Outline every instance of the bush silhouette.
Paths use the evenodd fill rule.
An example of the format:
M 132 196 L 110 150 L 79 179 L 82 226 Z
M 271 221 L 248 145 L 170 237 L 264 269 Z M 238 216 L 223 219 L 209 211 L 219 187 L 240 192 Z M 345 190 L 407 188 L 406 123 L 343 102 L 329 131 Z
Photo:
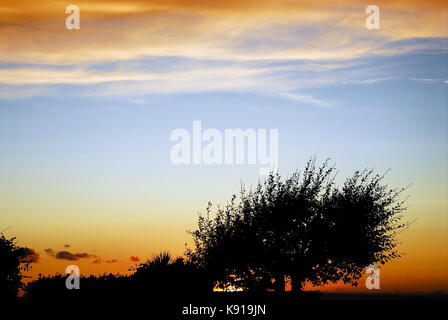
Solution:
M 18 291 L 23 288 L 22 277 L 23 279 L 22 271 L 29 270 L 30 268 L 30 262 L 27 258 L 34 253 L 30 248 L 17 246 L 14 238 L 7 239 L 1 232 L 0 241 L 0 301 L 7 303 L 14 301 L 17 297 Z
M 192 295 L 211 292 L 213 283 L 206 276 L 203 272 L 190 262 L 182 258 L 173 258 L 170 253 L 165 251 L 153 256 L 152 258 L 129 269 L 132 273 L 128 275 L 112 274 L 80 276 L 80 289 L 68 290 L 65 285 L 66 275 L 57 274 L 48 276 L 39 275 L 39 278 L 27 284 L 24 297 L 25 303 L 39 304 L 48 301 L 62 305 L 68 301 L 74 304 L 78 303 L 87 304 L 92 303 L 98 305 L 116 303 L 126 303 L 144 306 L 149 303 L 164 303 L 164 300 L 172 300 L 185 294 Z
M 318 285 L 341 280 L 355 286 L 368 265 L 386 262 L 400 256 L 396 248 L 396 233 L 409 224 L 400 222 L 404 208 L 399 196 L 404 189 L 388 189 L 382 182 L 384 175 L 379 175 L 370 170 L 356 171 L 353 176 L 347 179 L 341 188 L 335 185 L 335 168 L 329 166 L 327 160 L 317 169 L 314 159 L 310 159 L 302 173 L 297 172 L 283 181 L 279 174 L 271 173 L 264 182 L 260 182 L 254 190 L 246 191 L 243 186 L 238 199 L 235 195 L 225 206 L 217 208 L 213 217 L 210 202 L 204 214 L 199 216 L 197 230 L 191 232 L 195 247 L 187 249 L 186 256 L 210 274 L 221 288 L 234 286 L 250 291 L 263 291 L 269 288 L 284 292 L 286 275 L 291 278 L 292 290 L 300 291 L 306 281 Z
M 213 283 L 207 277 L 206 273 L 202 272 L 196 265 L 181 257 L 173 258 L 169 252 L 164 251 L 131 269 L 134 273 L 128 277 L 141 287 L 150 290 L 156 289 L 160 293 L 180 294 L 185 293 L 198 293 L 211 291 L 213 287 Z

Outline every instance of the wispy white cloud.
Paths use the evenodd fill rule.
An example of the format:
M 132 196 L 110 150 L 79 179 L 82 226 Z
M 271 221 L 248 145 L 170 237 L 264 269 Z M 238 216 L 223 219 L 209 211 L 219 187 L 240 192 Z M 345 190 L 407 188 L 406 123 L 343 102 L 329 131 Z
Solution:
M 409 80 L 415 81 L 420 83 L 427 84 L 441 83 L 443 82 L 447 83 L 447 80 L 446 80 L 439 78 L 417 78 L 411 77 Z
M 307 104 L 311 104 L 313 105 L 327 107 L 332 105 L 333 103 L 326 101 L 320 100 L 313 97 L 312 95 L 308 94 L 287 93 L 280 93 L 279 96 L 284 97 L 291 100 Z
M 305 104 L 320 106 L 330 106 L 330 102 L 317 99 L 311 95 L 304 93 L 295 93 L 294 90 L 333 81 L 331 80 L 324 81 L 320 78 L 312 79 L 291 79 L 289 75 L 300 70 L 302 66 L 289 65 L 257 67 L 245 65 L 235 66 L 213 66 L 205 65 L 201 68 L 185 66 L 172 67 L 154 72 L 135 71 L 135 65 L 128 69 L 122 67 L 107 71 L 90 70 L 86 68 L 28 68 L 11 68 L 0 70 L 0 82 L 3 86 L 0 97 L 6 99 L 27 97 L 33 95 L 45 95 L 58 90 L 55 85 L 69 85 L 79 87 L 85 96 L 107 96 L 124 97 L 141 104 L 140 96 L 152 94 L 195 93 L 217 91 L 248 92 L 264 94 L 291 100 Z M 338 66 L 323 66 L 328 70 L 336 68 Z M 312 66 L 308 66 L 308 71 L 312 70 Z M 316 68 L 321 69 L 318 63 Z
M 139 72 L 128 70 L 121 68 L 111 71 L 103 71 L 91 70 L 84 68 L 61 69 L 49 68 L 16 68 L 0 69 L 0 83 L 10 85 L 43 85 L 60 84 L 83 85 L 107 83 L 120 82 L 149 82 L 172 83 L 178 85 L 182 83 L 186 86 L 195 81 L 218 81 L 217 86 L 238 86 L 244 81 L 255 77 L 264 74 L 288 70 L 288 67 L 271 67 L 261 68 L 239 67 L 209 67 L 205 65 L 201 68 L 182 68 L 163 70 L 155 72 L 148 71 L 144 72 Z M 226 80 L 237 81 L 235 84 L 225 83 Z M 211 87 L 216 84 L 210 83 Z
M 363 79 L 356 79 L 344 81 L 342 81 L 342 84 L 353 84 L 366 85 L 378 83 L 382 82 L 400 80 L 401 78 L 402 77 L 394 76 L 388 76 L 386 77 L 382 77 Z

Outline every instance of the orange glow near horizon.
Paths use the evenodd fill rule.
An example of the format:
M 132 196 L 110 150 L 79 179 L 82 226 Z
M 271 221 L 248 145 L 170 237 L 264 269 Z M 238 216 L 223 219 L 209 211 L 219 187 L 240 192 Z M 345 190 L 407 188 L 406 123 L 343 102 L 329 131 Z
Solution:
M 446 239 L 446 231 L 443 226 L 420 226 L 415 222 L 409 229 L 404 231 L 400 238 L 399 251 L 403 253 L 402 257 L 394 260 L 380 267 L 381 277 L 381 292 L 426 292 L 447 291 L 448 275 L 448 259 Z M 89 246 L 72 246 L 66 250 L 76 252 L 87 252 L 101 256 L 101 263 L 93 263 L 94 258 L 71 261 L 55 259 L 47 254 L 39 247 L 40 259 L 39 263 L 34 263 L 31 271 L 26 273 L 34 279 L 40 273 L 45 275 L 59 273 L 64 274 L 66 267 L 71 264 L 79 265 L 82 274 L 87 275 L 93 274 L 112 273 L 129 274 L 129 268 L 135 265 L 139 262 L 131 261 L 130 256 L 137 256 L 143 262 L 155 253 L 168 248 L 177 248 L 171 252 L 175 256 L 182 256 L 184 247 L 166 241 L 166 246 L 154 247 L 141 245 L 133 250 L 119 245 L 119 241 L 110 239 L 109 243 L 104 243 L 103 246 L 98 246 L 94 249 Z M 364 283 L 367 276 L 363 276 L 356 287 L 339 283 L 315 287 L 308 283 L 304 286 L 304 290 L 309 290 L 353 292 L 373 292 L 366 289 Z M 19 238 L 21 245 L 33 247 L 33 240 L 28 243 Z M 182 244 L 181 237 L 177 236 L 179 240 L 177 244 Z M 130 236 L 132 232 L 130 229 L 126 236 Z M 61 247 L 54 250 L 65 250 Z M 185 242 L 189 237 L 185 236 Z

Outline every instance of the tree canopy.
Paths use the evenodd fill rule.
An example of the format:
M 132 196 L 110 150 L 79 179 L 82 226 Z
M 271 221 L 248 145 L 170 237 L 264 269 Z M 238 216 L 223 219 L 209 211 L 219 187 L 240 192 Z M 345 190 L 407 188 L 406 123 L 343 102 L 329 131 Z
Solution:
M 285 287 L 285 277 L 290 277 L 293 290 L 300 290 L 306 281 L 319 285 L 341 280 L 355 286 L 368 265 L 385 263 L 400 256 L 397 247 L 397 233 L 410 223 L 402 222 L 402 212 L 405 208 L 399 197 L 405 188 L 391 189 L 383 183 L 384 175 L 375 174 L 372 170 L 357 171 L 340 187 L 335 184 L 335 168 L 326 161 L 317 168 L 314 159 L 310 159 L 302 172 L 297 172 L 285 180 L 277 173 L 273 173 L 248 192 L 243 186 L 238 198 L 235 194 L 226 205 L 214 210 L 210 202 L 204 214 L 199 214 L 197 230 L 191 232 L 195 246 L 186 250 L 187 257 L 211 274 L 221 288 L 233 286 L 252 291 L 271 289 L 283 291 Z

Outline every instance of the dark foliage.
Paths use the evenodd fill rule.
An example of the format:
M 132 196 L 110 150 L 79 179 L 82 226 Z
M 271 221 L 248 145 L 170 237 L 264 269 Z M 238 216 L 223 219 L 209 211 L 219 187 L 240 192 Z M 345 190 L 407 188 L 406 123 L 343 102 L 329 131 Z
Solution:
M 22 277 L 23 279 L 22 271 L 30 270 L 30 262 L 27 258 L 34 253 L 31 249 L 24 247 L 17 246 L 14 238 L 7 239 L 1 232 L 0 243 L 0 300 L 7 303 L 14 301 L 17 297 L 19 289 L 23 288 Z
M 102 303 L 106 306 L 115 303 L 145 306 L 148 302 L 157 303 L 163 303 L 164 299 L 171 300 L 177 296 L 193 295 L 202 293 L 211 292 L 213 283 L 207 279 L 206 274 L 200 271 L 196 266 L 182 258 L 172 258 L 168 252 L 163 252 L 130 269 L 131 275 L 109 274 L 84 276 L 80 277 L 80 289 L 68 290 L 65 285 L 66 275 L 57 274 L 50 276 L 44 276 L 40 275 L 38 279 L 26 284 L 23 302 L 27 304 L 38 304 L 50 301 L 56 305 L 65 303 L 69 301 L 73 304 L 94 304 L 101 307 Z
M 302 173 L 296 173 L 283 181 L 279 174 L 271 174 L 253 190 L 247 191 L 243 187 L 238 199 L 235 195 L 226 206 L 217 208 L 216 214 L 212 217 L 212 207 L 210 202 L 204 215 L 199 216 L 197 230 L 191 232 L 194 240 L 194 249 L 187 249 L 186 256 L 210 274 L 223 289 L 231 285 L 251 291 L 263 291 L 268 289 L 285 290 L 285 276 L 291 277 L 293 290 L 300 290 L 306 280 L 316 285 L 339 281 L 355 285 L 364 272 L 366 266 L 373 264 L 383 264 L 398 256 L 396 233 L 409 224 L 400 222 L 404 208 L 398 197 L 404 189 L 390 189 L 382 183 L 383 177 L 370 170 L 356 171 L 353 176 L 347 179 L 341 188 L 336 186 L 334 180 L 334 167 L 328 166 L 328 160 L 318 169 L 315 164 L 315 159 L 310 159 Z
M 206 273 L 201 270 L 190 261 L 181 257 L 173 258 L 170 253 L 165 251 L 153 257 L 131 269 L 135 272 L 128 277 L 143 287 L 156 290 L 160 293 L 179 294 L 192 294 L 196 292 L 210 292 L 213 288 L 213 282 L 208 278 Z

